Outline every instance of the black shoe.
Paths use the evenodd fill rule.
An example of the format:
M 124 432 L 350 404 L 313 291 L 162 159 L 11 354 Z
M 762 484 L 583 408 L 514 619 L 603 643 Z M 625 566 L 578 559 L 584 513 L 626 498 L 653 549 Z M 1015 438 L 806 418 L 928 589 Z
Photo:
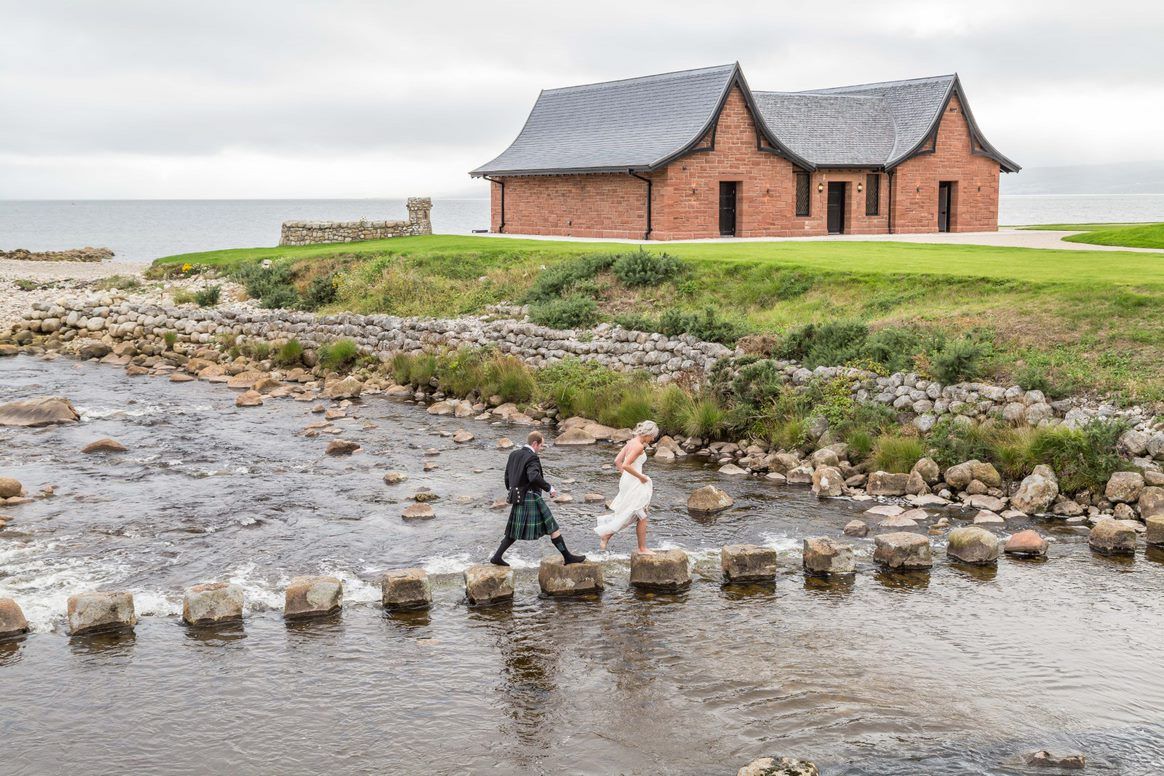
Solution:
M 496 556 L 491 557 L 489 562 L 494 565 L 508 567 L 511 565 L 506 562 L 499 556 L 495 555 Z
M 585 562 L 588 558 L 584 555 L 578 555 L 570 554 L 564 558 L 564 565 L 567 565 Z

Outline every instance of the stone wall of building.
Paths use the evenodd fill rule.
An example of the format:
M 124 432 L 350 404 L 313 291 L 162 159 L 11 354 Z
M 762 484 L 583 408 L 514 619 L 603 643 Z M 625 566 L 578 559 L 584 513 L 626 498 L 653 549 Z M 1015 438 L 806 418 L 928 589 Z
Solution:
M 291 221 L 282 223 L 280 246 L 289 246 L 328 243 L 340 243 L 408 236 L 432 234 L 431 219 L 432 200 L 427 197 L 412 197 L 407 200 L 408 219 L 404 221 L 370 221 L 364 220 L 343 222 L 327 221 L 321 222 Z

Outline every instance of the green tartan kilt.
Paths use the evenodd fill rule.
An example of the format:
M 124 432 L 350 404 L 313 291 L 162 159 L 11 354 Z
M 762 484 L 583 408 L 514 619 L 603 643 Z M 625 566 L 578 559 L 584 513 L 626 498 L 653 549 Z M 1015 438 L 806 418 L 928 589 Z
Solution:
M 558 531 L 559 527 L 548 506 L 539 493 L 527 492 L 521 503 L 512 505 L 505 532 L 506 536 L 515 540 L 535 540 Z

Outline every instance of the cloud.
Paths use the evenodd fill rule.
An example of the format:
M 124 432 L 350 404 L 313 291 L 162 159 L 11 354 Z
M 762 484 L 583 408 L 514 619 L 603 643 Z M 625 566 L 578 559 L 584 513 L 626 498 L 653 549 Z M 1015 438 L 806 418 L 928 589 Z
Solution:
M 595 2 L 582 5 L 523 2 L 374 3 L 349 0 L 168 3 L 120 0 L 91 3 L 0 0 L 5 43 L 0 49 L 0 197 L 153 196 L 383 196 L 485 192 L 464 173 L 502 150 L 518 132 L 539 89 L 740 60 L 754 88 L 797 89 L 959 71 L 980 123 L 996 145 L 1026 166 L 1125 161 L 1160 157 L 1156 139 L 1164 110 L 1164 59 L 1153 55 L 1164 32 L 1164 5 L 1110 1 L 1099 14 L 1092 3 L 981 1 L 970 5 L 907 1 L 834 3 L 830 11 L 770 2 L 723 3 L 710 14 L 705 2 Z

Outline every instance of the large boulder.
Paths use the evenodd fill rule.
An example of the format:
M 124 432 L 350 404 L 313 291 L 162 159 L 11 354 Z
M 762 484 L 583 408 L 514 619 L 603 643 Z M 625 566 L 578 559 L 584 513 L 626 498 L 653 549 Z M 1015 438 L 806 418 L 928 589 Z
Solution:
M 69 634 L 75 636 L 106 632 L 132 630 L 137 621 L 135 612 L 133 595 L 128 592 L 87 592 L 69 596 L 67 604 L 67 615 Z
M 952 488 L 958 490 L 965 490 L 973 480 L 978 480 L 988 487 L 995 488 L 1001 486 L 1001 477 L 992 464 L 973 459 L 950 467 L 946 470 L 944 477 L 947 484 Z
M 910 532 L 895 532 L 876 536 L 875 541 L 874 561 L 891 570 L 909 571 L 931 568 L 933 564 L 931 544 L 928 538 L 919 534 Z
M 813 763 L 785 757 L 764 757 L 754 760 L 737 771 L 737 776 L 819 776 L 819 771 Z
M 490 564 L 477 564 L 469 567 L 464 573 L 466 596 L 471 605 L 488 605 L 511 600 L 514 596 L 514 577 L 512 568 Z
M 1059 494 L 1058 484 L 1054 478 L 1050 478 L 1041 473 L 1032 473 L 1023 479 L 1018 489 L 1011 498 L 1011 505 L 1015 508 L 1028 514 L 1041 514 L 1047 512 Z
M 12 598 L 0 598 L 0 639 L 22 634 L 29 630 L 29 625 L 19 605 Z
M 828 467 L 838 467 L 840 459 L 835 450 L 826 447 L 815 451 L 809 458 L 810 462 L 815 468 Z
M 967 564 L 985 565 L 995 563 L 998 557 L 1000 541 L 994 534 L 983 528 L 975 526 L 962 526 L 952 530 L 948 535 L 947 556 Z
M 866 491 L 869 495 L 878 496 L 900 496 L 906 494 L 909 479 L 909 475 L 904 473 L 890 473 L 882 471 L 876 471 L 869 475 L 866 486 Z
M 11 402 L 0 406 L 0 426 L 34 427 L 75 422 L 79 421 L 79 415 L 69 400 L 64 397 L 45 397 Z
M 637 552 L 632 553 L 630 583 L 634 587 L 656 590 L 673 591 L 687 587 L 691 581 L 687 554 L 680 548 L 646 554 Z
M 1132 503 L 1137 501 L 1144 487 L 1144 479 L 1142 474 L 1138 472 L 1124 471 L 1126 472 L 1116 472 L 1111 475 L 1105 489 L 1104 495 L 1109 501 L 1117 503 Z
M 855 572 L 855 565 L 852 549 L 849 545 L 838 542 L 829 537 L 810 537 L 803 540 L 803 567 L 806 574 L 819 575 L 847 575 Z
M 721 565 L 724 583 L 742 583 L 768 581 L 774 580 L 777 569 L 777 553 L 773 548 L 750 544 L 739 544 L 735 545 L 726 545 L 721 548 Z
M 194 585 L 185 591 L 183 606 L 183 621 L 191 625 L 200 626 L 239 621 L 243 618 L 244 594 L 242 588 L 237 585 L 221 582 Z
M 330 615 L 341 611 L 343 599 L 343 584 L 338 578 L 331 576 L 305 576 L 294 578 L 285 591 L 285 601 L 284 618 L 290 620 L 308 619 Z
M 332 399 L 352 399 L 359 398 L 365 386 L 354 377 L 348 376 L 341 380 L 338 380 L 328 383 L 324 390 L 325 397 Z
M 1091 549 L 1104 554 L 1115 555 L 1134 555 L 1136 547 L 1136 540 L 1137 534 L 1135 528 L 1130 521 L 1111 519 L 1104 519 L 1096 523 L 1089 533 L 1088 542 Z
M 21 482 L 13 478 L 5 477 L 0 477 L 0 499 L 19 497 L 23 492 L 23 486 Z
M 1138 505 L 1140 517 L 1145 520 L 1153 516 L 1164 515 L 1164 487 L 1156 486 L 1143 487 L 1138 500 Z
M 734 504 L 733 499 L 724 491 L 713 485 L 708 485 L 697 489 L 690 494 L 687 503 L 687 507 L 690 512 L 702 513 L 706 514 L 719 512 L 729 508 Z
M 553 440 L 555 445 L 564 446 L 570 446 L 591 445 L 596 443 L 596 438 L 581 428 L 570 428 Z
M 812 476 L 812 492 L 819 497 L 837 497 L 843 495 L 844 483 L 844 478 L 840 470 L 834 466 L 825 465 L 815 469 Z
M 382 593 L 382 605 L 388 609 L 417 609 L 429 607 L 432 599 L 431 585 L 428 575 L 422 567 L 388 571 L 381 581 Z
M 544 594 L 551 596 L 564 596 L 600 593 L 604 588 L 602 567 L 599 563 L 591 561 L 569 564 L 565 564 L 560 554 L 542 559 L 539 566 L 538 577 L 539 587 Z
M 938 481 L 940 477 L 940 469 L 938 465 L 932 458 L 925 457 L 918 460 L 912 468 L 911 473 L 916 473 L 927 485 L 931 485 Z
M 1034 529 L 1028 529 L 1014 533 L 1009 537 L 1003 550 L 1007 554 L 1032 557 L 1042 557 L 1046 555 L 1048 546 L 1047 540 Z

